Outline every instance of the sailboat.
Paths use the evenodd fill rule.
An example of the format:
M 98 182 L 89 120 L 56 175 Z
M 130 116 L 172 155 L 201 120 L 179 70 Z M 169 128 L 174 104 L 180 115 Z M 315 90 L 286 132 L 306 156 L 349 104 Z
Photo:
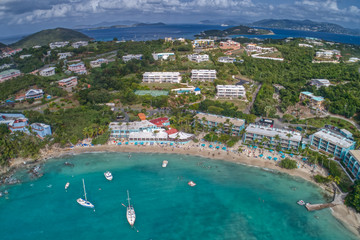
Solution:
M 127 189 L 127 193 L 128 199 L 127 197 L 128 203 L 126 215 L 128 223 L 129 221 L 130 226 L 132 226 L 132 228 L 134 224 L 136 219 L 135 211 L 133 207 L 132 205 L 131 207 L 130 201 L 129 192 Z
M 85 200 L 81 198 L 78 198 L 77 201 L 81 206 L 89 208 L 94 208 L 94 205 L 90 202 L 87 200 L 87 198 L 85 186 L 84 179 L 82 179 L 83 183 L 84 193 Z

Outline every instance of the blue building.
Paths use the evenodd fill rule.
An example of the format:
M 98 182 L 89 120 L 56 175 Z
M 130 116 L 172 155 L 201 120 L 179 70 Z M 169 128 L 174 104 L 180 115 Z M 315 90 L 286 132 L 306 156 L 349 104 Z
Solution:
M 328 153 L 332 154 L 335 158 L 342 159 L 349 151 L 350 150 L 354 150 L 355 148 L 356 142 L 346 137 L 339 132 L 333 131 L 329 129 L 321 129 L 321 130 L 317 132 L 310 136 L 311 141 L 310 142 L 311 147 L 315 148 Z
M 160 130 L 161 128 L 150 122 L 146 120 L 141 121 L 130 122 L 126 123 L 112 122 L 109 125 L 110 133 L 110 137 L 113 138 L 128 138 L 130 134 L 130 133 L 147 132 L 152 132 L 155 130 Z
M 40 123 L 34 123 L 30 125 L 33 132 L 37 134 L 40 138 L 43 138 L 47 136 L 48 135 L 52 135 L 51 128 L 51 126 L 46 124 Z
M 213 128 L 217 128 L 217 131 L 220 132 L 222 131 L 223 133 L 230 134 L 234 136 L 239 136 L 241 131 L 241 130 L 245 128 L 245 120 L 243 119 L 234 118 L 217 115 L 204 113 L 199 112 L 195 117 L 200 124 L 204 126 L 206 126 L 210 129 Z
M 360 179 L 360 164 L 359 166 L 360 158 L 360 150 L 349 150 L 349 151 L 345 156 L 343 159 L 344 164 L 345 162 L 346 167 L 351 173 L 355 179 Z
M 27 125 L 28 127 L 28 119 L 22 114 L 16 114 L 0 113 L 0 124 L 6 124 L 11 132 L 19 131 L 28 133 Z

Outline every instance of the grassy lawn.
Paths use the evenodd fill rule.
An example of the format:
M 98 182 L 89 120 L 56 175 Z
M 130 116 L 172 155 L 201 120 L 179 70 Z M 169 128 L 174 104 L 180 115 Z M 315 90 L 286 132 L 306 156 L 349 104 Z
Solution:
M 224 102 L 228 102 L 233 103 L 237 108 L 238 106 L 238 110 L 241 111 L 245 110 L 248 104 L 249 103 L 242 100 L 236 99 L 211 99 L 217 101 L 218 101 L 222 103 Z

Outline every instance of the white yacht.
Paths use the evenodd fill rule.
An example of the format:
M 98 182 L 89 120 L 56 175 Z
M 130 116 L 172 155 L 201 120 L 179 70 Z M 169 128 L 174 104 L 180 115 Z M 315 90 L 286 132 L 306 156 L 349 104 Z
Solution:
M 132 205 L 131 207 L 130 201 L 129 192 L 127 189 L 128 203 L 126 215 L 128 223 L 129 221 L 130 226 L 134 227 L 132 226 L 134 225 L 136 218 L 135 211 L 133 207 Z
M 94 206 L 91 202 L 87 201 L 87 197 L 85 187 L 84 179 L 82 179 L 83 183 L 84 193 L 85 200 L 81 198 L 78 198 L 77 201 L 81 206 L 89 208 L 94 208 Z
M 109 171 L 108 171 L 104 173 L 105 178 L 110 181 L 113 179 L 112 173 Z
M 65 190 L 67 190 L 70 184 L 68 181 L 65 185 Z
M 162 162 L 162 167 L 165 168 L 167 166 L 168 162 L 169 161 L 165 160 Z
M 192 182 L 194 181 L 190 181 L 189 180 L 188 185 L 192 187 L 196 186 L 196 183 Z

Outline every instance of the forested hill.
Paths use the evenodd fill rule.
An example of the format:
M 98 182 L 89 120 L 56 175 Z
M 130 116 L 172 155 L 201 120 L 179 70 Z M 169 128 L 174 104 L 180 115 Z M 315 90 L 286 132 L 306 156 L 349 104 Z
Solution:
M 211 36 L 224 37 L 231 35 L 259 35 L 272 34 L 274 33 L 270 30 L 260 29 L 251 28 L 246 26 L 241 25 L 239 26 L 233 27 L 223 30 L 207 30 L 195 36 L 202 37 L 207 37 Z
M 58 28 L 54 29 L 50 29 L 41 31 L 28 36 L 19 41 L 10 45 L 13 47 L 28 48 L 37 45 L 47 45 L 52 42 L 61 41 L 87 41 L 91 38 L 84 34 L 74 30 L 63 28 Z
M 321 23 L 308 20 L 302 20 L 304 21 L 299 20 L 279 19 L 265 19 L 252 23 L 251 25 L 256 27 L 273 28 L 281 29 L 300 30 L 307 31 L 324 32 L 340 34 L 360 35 L 360 29 L 359 31 L 351 29 L 348 29 L 336 24 L 323 22 Z
M 8 46 L 0 42 L 0 49 L 7 47 Z

